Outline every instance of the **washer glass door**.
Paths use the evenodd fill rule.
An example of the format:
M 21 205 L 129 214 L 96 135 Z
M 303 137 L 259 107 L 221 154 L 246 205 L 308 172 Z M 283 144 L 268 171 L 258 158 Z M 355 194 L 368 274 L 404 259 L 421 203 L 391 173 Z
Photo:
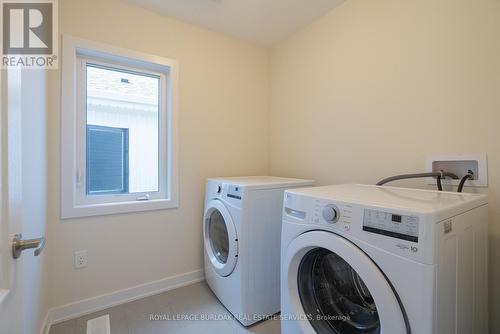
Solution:
M 298 286 L 299 294 L 305 313 L 310 315 L 315 321 L 310 322 L 318 333 L 359 333 L 376 334 L 380 333 L 380 321 L 376 305 L 370 292 L 361 278 L 353 268 L 339 256 L 333 252 L 322 248 L 317 248 L 308 252 L 301 261 L 298 272 Z
M 349 240 L 332 232 L 324 231 L 310 231 L 297 236 L 288 246 L 282 263 L 284 270 L 283 292 L 287 294 L 286 315 L 298 319 L 296 323 L 304 333 L 335 334 L 367 334 L 394 333 L 401 334 L 410 333 L 409 323 L 403 306 L 396 292 L 382 271 L 367 254 Z
M 236 229 L 231 216 L 224 204 L 219 200 L 212 200 L 207 206 L 204 218 L 204 236 L 205 250 L 210 261 L 215 271 L 222 276 L 228 276 L 234 269 L 236 265 L 238 254 L 238 241 Z

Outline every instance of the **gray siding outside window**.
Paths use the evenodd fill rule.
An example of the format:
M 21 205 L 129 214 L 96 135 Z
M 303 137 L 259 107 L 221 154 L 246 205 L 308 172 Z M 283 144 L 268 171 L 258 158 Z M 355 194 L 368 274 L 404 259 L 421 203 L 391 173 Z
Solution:
M 129 192 L 129 130 L 126 128 L 120 128 L 92 125 L 87 125 L 87 137 L 86 141 L 87 145 L 86 184 L 86 191 L 88 195 L 121 194 Z

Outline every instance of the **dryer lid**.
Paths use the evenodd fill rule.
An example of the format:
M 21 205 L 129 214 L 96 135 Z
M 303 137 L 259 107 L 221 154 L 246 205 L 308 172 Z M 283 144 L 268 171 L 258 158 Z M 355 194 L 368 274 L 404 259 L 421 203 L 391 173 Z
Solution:
M 298 179 L 269 176 L 247 176 L 245 177 L 232 177 L 214 178 L 208 179 L 209 183 L 211 181 L 222 183 L 226 183 L 241 187 L 249 190 L 264 189 L 292 188 L 296 187 L 311 186 L 315 183 L 311 180 Z

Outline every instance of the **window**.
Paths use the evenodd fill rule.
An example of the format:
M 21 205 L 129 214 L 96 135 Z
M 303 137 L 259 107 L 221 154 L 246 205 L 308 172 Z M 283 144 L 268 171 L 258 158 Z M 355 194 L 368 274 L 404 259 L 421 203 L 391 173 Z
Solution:
M 63 42 L 62 93 L 62 165 L 62 206 L 62 217 L 66 218 L 177 207 L 177 158 L 176 145 L 177 65 L 175 61 L 125 50 L 64 36 Z
M 82 93 L 85 97 L 84 105 L 87 131 L 86 146 L 86 196 L 124 193 L 137 194 L 147 194 L 154 193 L 159 191 L 159 102 L 160 77 L 147 73 L 132 72 L 109 65 L 98 64 L 94 61 L 82 59 L 82 81 L 85 85 Z

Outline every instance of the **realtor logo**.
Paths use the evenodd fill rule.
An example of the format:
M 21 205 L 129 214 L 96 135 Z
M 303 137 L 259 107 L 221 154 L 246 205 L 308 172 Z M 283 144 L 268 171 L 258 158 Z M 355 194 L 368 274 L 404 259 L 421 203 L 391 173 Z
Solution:
M 0 0 L 1 7 L 2 29 L 2 58 L 1 67 L 42 68 L 57 68 L 58 60 L 57 54 L 58 50 L 57 39 L 57 0 L 33 0 L 29 1 L 19 0 Z

